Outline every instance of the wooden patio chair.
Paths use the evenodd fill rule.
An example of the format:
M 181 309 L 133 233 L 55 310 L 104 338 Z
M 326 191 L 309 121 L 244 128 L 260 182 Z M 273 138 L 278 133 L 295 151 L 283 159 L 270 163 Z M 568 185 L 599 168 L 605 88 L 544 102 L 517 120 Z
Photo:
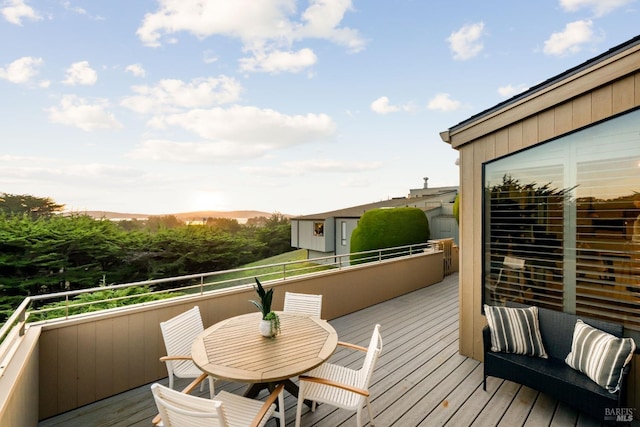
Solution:
M 344 347 L 361 351 L 366 353 L 362 367 L 356 370 L 346 367 L 330 363 L 325 363 L 305 374 L 299 376 L 300 383 L 295 426 L 300 427 L 302 406 L 305 399 L 313 401 L 312 411 L 314 411 L 316 402 L 324 403 L 356 412 L 357 426 L 362 427 L 362 410 L 366 404 L 371 424 L 374 425 L 374 419 L 369 400 L 369 387 L 376 362 L 382 350 L 382 340 L 380 332 L 380 325 L 376 325 L 373 332 L 368 348 L 352 344 L 340 342 L 338 344 Z
M 213 399 L 207 399 L 191 395 L 187 393 L 174 390 L 158 383 L 154 383 L 151 388 L 159 414 L 153 421 L 154 425 L 168 427 L 203 427 L 207 426 L 234 427 L 263 427 L 272 416 L 278 416 L 280 426 L 285 426 L 283 388 L 283 384 L 279 385 L 271 392 L 266 401 L 255 400 L 223 391 L 219 392 Z M 276 399 L 280 410 L 276 411 Z M 206 375 L 202 373 L 201 382 Z
M 319 318 L 321 317 L 322 303 L 322 295 L 308 294 L 301 293 L 285 292 L 284 308 L 283 311 L 286 312 L 306 314 L 310 316 Z
M 160 324 L 167 355 L 160 358 L 161 361 L 165 362 L 167 368 L 170 388 L 174 389 L 174 377 L 181 378 L 197 378 L 203 373 L 193 362 L 191 356 L 191 347 L 197 335 L 204 330 L 203 324 L 198 305 L 193 308 Z M 209 377 L 210 396 L 213 398 L 215 394 L 214 383 L 214 378 Z M 204 383 L 201 383 L 201 390 L 204 390 Z

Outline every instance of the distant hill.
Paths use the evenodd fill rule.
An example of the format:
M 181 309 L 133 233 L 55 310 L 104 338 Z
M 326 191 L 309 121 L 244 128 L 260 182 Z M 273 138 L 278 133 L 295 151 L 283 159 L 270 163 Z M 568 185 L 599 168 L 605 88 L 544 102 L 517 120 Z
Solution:
M 258 217 L 270 217 L 274 213 L 250 210 L 239 210 L 235 211 L 201 211 L 171 214 L 184 221 L 189 220 L 201 220 L 204 218 L 227 218 L 231 219 L 246 218 L 246 219 Z
M 218 218 L 241 219 L 246 219 L 258 217 L 270 217 L 274 213 L 250 210 L 239 210 L 235 211 L 202 211 L 156 215 L 133 213 L 124 213 L 104 211 L 90 211 L 74 212 L 87 215 L 97 219 L 104 218 L 112 220 L 116 220 L 137 219 L 141 220 L 156 216 L 163 216 L 172 215 L 183 221 L 196 221 L 205 218 Z M 282 214 L 286 217 L 290 217 L 290 215 Z

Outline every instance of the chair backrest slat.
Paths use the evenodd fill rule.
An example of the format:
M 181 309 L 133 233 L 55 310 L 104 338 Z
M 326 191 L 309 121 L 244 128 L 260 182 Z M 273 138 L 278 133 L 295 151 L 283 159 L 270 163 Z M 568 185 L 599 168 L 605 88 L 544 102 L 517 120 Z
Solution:
M 168 355 L 189 355 L 194 340 L 197 335 L 204 330 L 203 325 L 198 305 L 193 308 L 160 324 L 163 337 Z
M 165 427 L 209 427 L 213 426 L 226 427 L 227 423 L 225 419 L 222 403 L 219 401 L 201 398 L 173 390 L 155 382 L 151 387 L 154 398 Z
M 322 303 L 322 295 L 308 294 L 288 292 L 285 292 L 284 310 L 285 312 L 305 314 L 319 318 L 321 317 Z

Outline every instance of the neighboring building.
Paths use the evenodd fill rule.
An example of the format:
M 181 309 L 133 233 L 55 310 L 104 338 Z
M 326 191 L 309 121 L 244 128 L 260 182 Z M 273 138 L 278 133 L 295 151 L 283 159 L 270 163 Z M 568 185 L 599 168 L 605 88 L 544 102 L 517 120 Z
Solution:
M 460 224 L 460 353 L 481 360 L 483 355 L 481 330 L 486 324 L 482 303 L 497 304 L 510 299 L 572 313 L 598 317 L 624 323 L 628 335 L 640 342 L 640 246 L 633 238 L 634 222 L 639 219 L 640 209 L 633 206 L 634 195 L 640 192 L 640 36 L 635 38 L 464 121 L 441 133 L 441 139 L 460 152 Z M 640 358 L 634 357 L 634 372 L 630 379 L 630 407 L 640 408 Z
M 410 196 L 394 198 L 387 200 L 333 211 L 291 218 L 291 247 L 307 249 L 309 258 L 337 255 L 342 255 L 350 253 L 350 241 L 352 232 L 356 227 L 361 216 L 367 211 L 378 208 L 409 207 L 416 207 L 424 210 L 429 222 L 431 239 L 452 238 L 457 242 L 458 236 L 458 226 L 453 214 L 453 203 L 458 191 L 458 187 L 427 188 L 427 178 L 425 178 L 425 185 L 423 189 L 410 190 Z

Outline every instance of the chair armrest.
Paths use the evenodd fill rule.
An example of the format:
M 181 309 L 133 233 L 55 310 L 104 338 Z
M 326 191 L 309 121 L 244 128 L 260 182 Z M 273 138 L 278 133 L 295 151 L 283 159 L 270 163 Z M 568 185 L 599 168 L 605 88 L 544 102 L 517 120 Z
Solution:
M 167 361 L 180 360 L 192 360 L 192 357 L 190 356 L 181 356 L 175 355 L 177 356 L 161 356 L 159 360 L 163 362 Z
M 189 384 L 188 386 L 184 388 L 181 392 L 186 394 L 190 394 L 202 381 L 208 377 L 208 374 L 204 373 L 203 373 Z M 161 418 L 160 413 L 153 418 L 152 423 L 155 427 L 156 426 L 161 422 Z
M 369 393 L 368 391 L 345 384 L 330 380 L 322 378 L 315 377 L 303 375 L 299 376 L 299 381 L 307 381 L 325 385 L 339 388 L 355 393 L 368 397 Z
M 360 351 L 367 352 L 368 350 L 367 348 L 354 344 L 339 341 L 337 344 L 340 346 L 353 349 Z
M 284 384 L 279 384 L 270 394 L 258 413 L 255 417 L 250 426 L 251 427 L 257 427 L 261 422 L 271 405 L 274 404 L 279 395 L 284 388 Z M 279 408 L 279 411 L 284 411 L 284 408 Z

